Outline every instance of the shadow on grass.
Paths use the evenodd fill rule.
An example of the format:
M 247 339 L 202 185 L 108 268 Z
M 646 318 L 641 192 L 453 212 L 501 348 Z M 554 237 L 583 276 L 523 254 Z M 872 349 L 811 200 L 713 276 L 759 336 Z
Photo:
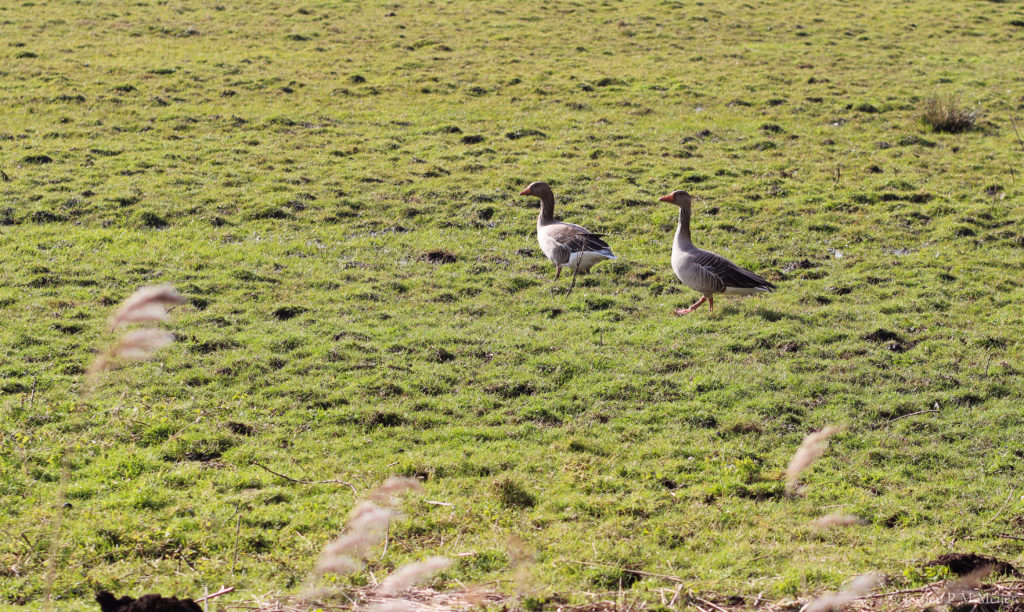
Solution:
M 806 322 L 804 316 L 784 312 L 760 306 L 752 309 L 745 307 L 740 304 L 729 304 L 716 309 L 720 316 L 734 316 L 739 315 L 747 317 L 755 316 L 769 322 L 777 322 L 784 319 L 803 323 Z

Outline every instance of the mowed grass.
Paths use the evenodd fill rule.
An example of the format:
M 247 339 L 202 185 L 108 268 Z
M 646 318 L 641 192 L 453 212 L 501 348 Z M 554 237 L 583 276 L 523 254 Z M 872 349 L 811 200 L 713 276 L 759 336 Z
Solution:
M 405 562 L 436 554 L 458 560 L 432 583 L 439 588 L 475 583 L 573 600 L 621 588 L 656 602 L 656 589 L 676 585 L 621 569 L 680 576 L 688 589 L 782 598 L 838 586 L 851 575 L 877 569 L 906 584 L 915 566 L 944 552 L 974 551 L 1024 563 L 1024 536 L 1022 384 L 1024 157 L 1008 119 L 1024 115 L 1024 7 L 1018 2 L 555 2 L 325 3 L 29 2 L 0 6 L 0 398 L 0 602 L 42 606 L 53 549 L 53 597 L 85 608 L 95 589 L 199 596 L 224 584 L 238 589 L 221 601 L 301 590 L 322 546 L 340 531 L 353 504 L 391 474 L 419 477 L 427 490 L 408 500 L 384 555 L 367 566 L 378 578 Z M 105 321 L 117 303 L 142 284 L 171 283 L 190 298 L 167 326 L 179 339 L 155 361 L 113 371 L 91 397 L 79 398 L 84 370 L 106 342 Z M 775 281 L 778 292 L 753 299 L 719 299 L 715 312 L 671 317 L 698 297 L 675 279 L 668 262 L 677 209 L 656 199 L 675 188 L 695 193 L 694 240 Z M 537 200 L 515 195 L 533 179 L 552 183 L 558 215 L 606 234 L 620 260 L 596 267 L 568 298 L 550 291 L 553 271 L 534 241 Z M 783 471 L 803 436 L 828 424 L 846 425 L 796 496 L 783 495 Z M 926 98 L 952 96 L 983 113 L 973 130 L 934 134 L 919 119 Z M 868 524 L 815 534 L 809 521 L 834 511 L 861 515 Z M 536 553 L 528 581 L 513 585 L 513 535 Z M 271 475 L 253 462 L 300 480 L 347 479 L 357 487 L 297 484 Z

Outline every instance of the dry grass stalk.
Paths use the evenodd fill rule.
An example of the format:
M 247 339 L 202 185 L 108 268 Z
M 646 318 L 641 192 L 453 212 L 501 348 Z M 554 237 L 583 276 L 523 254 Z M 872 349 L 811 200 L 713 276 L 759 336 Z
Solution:
M 316 574 L 321 575 L 328 573 L 346 574 L 355 572 L 362 568 L 361 558 L 365 556 L 366 550 L 381 540 L 395 512 L 378 506 L 370 502 L 364 502 L 354 507 L 345 533 L 326 545 L 316 566 Z
M 868 524 L 862 517 L 852 514 L 832 513 L 817 519 L 811 523 L 812 528 L 821 531 L 833 527 L 843 527 Z
M 525 540 L 516 534 L 511 534 L 508 539 L 506 545 L 510 562 L 514 566 L 532 564 L 536 559 L 536 553 L 532 546 Z
M 800 612 L 838 612 L 851 603 L 857 598 L 869 592 L 882 583 L 883 578 L 880 574 L 870 573 L 855 577 L 850 583 L 838 592 L 825 595 L 814 600 L 802 608 Z
M 958 133 L 972 129 L 981 114 L 977 111 L 970 111 L 960 106 L 958 97 L 950 95 L 945 97 L 933 97 L 925 100 L 921 113 L 921 120 L 935 132 Z
M 314 574 L 318 576 L 328 573 L 347 574 L 360 570 L 362 566 L 361 560 L 365 557 L 368 549 L 379 542 L 384 538 L 391 521 L 397 515 L 396 511 L 383 506 L 391 505 L 393 495 L 409 490 L 418 491 L 422 490 L 422 485 L 416 479 L 397 477 L 392 477 L 371 492 L 371 496 L 377 503 L 367 501 L 357 504 L 352 511 L 344 533 L 326 545 L 315 568 Z
M 281 596 L 269 597 L 262 601 L 253 601 L 251 606 L 232 605 L 256 612 L 467 612 L 496 609 L 512 600 L 508 596 L 480 587 L 447 591 L 441 591 L 420 587 L 410 587 L 398 595 L 388 595 L 381 593 L 378 586 L 366 585 L 342 590 L 335 588 L 309 588 L 297 597 Z M 521 606 L 511 605 L 506 608 L 520 610 Z
M 385 539 L 391 522 L 399 513 L 390 507 L 395 501 L 392 496 L 407 491 L 422 491 L 422 486 L 418 480 L 393 476 L 371 492 L 372 501 L 361 502 L 353 508 L 343 534 L 325 546 L 310 579 L 304 597 L 311 597 L 315 592 L 314 587 L 315 579 L 328 573 L 341 574 L 350 574 L 360 570 L 370 548 Z M 420 563 L 415 563 L 400 569 L 383 582 L 380 593 L 388 595 L 409 588 L 420 579 L 448 567 L 449 560 L 441 558 L 432 558 Z M 388 550 L 386 540 L 384 550 Z
M 824 452 L 827 448 L 829 438 L 846 428 L 829 425 L 819 431 L 808 435 L 804 440 L 792 458 L 786 470 L 787 491 L 794 491 L 799 481 L 800 475 L 810 467 Z
M 86 372 L 82 394 L 89 394 L 95 387 L 97 377 L 112 366 L 115 360 L 144 361 L 152 359 L 155 352 L 173 342 L 174 335 L 161 329 L 148 328 L 127 333 L 114 344 L 98 355 Z M 184 303 L 185 299 L 170 284 L 140 288 L 127 298 L 108 322 L 109 330 L 113 331 L 129 323 L 167 320 L 167 307 Z
M 530 583 L 531 569 L 536 560 L 535 550 L 523 539 L 515 534 L 511 534 L 506 544 L 510 564 L 513 569 L 511 579 L 517 593 L 521 594 L 528 591 L 533 587 Z
M 83 396 L 88 395 L 95 387 L 97 377 L 112 366 L 114 359 L 137 361 L 149 360 L 157 350 L 173 342 L 174 335 L 161 329 L 142 329 L 126 334 L 114 344 L 98 355 L 86 371 L 81 392 Z M 110 331 L 132 322 L 167 320 L 167 306 L 184 303 L 185 299 L 170 285 L 140 288 L 126 300 L 108 322 Z M 70 458 L 72 447 L 69 440 L 64 452 L 62 474 L 58 492 L 57 514 L 47 564 L 46 582 L 44 586 L 45 600 L 51 602 L 52 588 L 56 573 L 56 558 L 59 546 L 65 496 L 71 477 L 71 467 Z
M 158 329 L 143 329 L 133 331 L 126 334 L 120 340 L 103 352 L 95 359 L 86 372 L 84 390 L 89 391 L 95 387 L 96 378 L 105 371 L 113 366 L 115 359 L 120 359 L 132 361 L 145 361 L 151 359 L 157 350 L 166 346 L 173 342 L 174 334 Z
M 173 286 L 167 285 L 143 287 L 135 291 L 130 297 L 126 299 L 118 310 L 110 319 L 108 325 L 109 332 L 122 326 L 137 322 L 165 321 L 167 317 L 167 308 L 185 303 L 185 298 L 179 294 Z
M 379 589 L 382 594 L 394 594 L 405 590 L 417 584 L 421 581 L 451 566 L 452 561 L 444 557 L 431 557 L 423 561 L 411 563 L 396 570 L 387 577 L 380 585 Z

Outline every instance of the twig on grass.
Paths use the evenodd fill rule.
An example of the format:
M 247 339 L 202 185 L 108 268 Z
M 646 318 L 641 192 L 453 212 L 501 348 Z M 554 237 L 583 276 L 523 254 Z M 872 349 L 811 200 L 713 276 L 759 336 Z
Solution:
M 715 610 L 719 612 L 729 612 L 721 607 L 709 601 L 702 598 L 691 593 L 690 597 L 706 605 L 710 606 Z
M 997 537 L 1008 539 L 1024 541 L 1024 537 L 1011 535 L 1010 534 L 1000 533 L 1002 534 L 997 534 Z
M 198 603 L 211 599 L 215 598 L 228 593 L 234 591 L 234 587 L 224 587 L 219 591 L 194 600 Z
M 929 410 L 925 410 L 914 412 L 907 414 L 899 416 L 889 420 L 888 423 L 891 423 L 898 420 L 905 418 L 922 414 L 931 413 L 937 413 L 940 411 L 935 409 L 931 409 Z
M 995 514 L 982 525 L 987 525 L 995 520 L 1002 512 L 1006 507 L 1016 490 L 1016 487 L 1013 487 L 1010 492 L 1003 504 Z
M 672 597 L 668 605 L 670 608 L 674 606 L 679 596 L 684 585 L 680 583 Z
M 336 479 L 320 481 L 313 481 L 296 479 L 277 472 L 255 461 L 250 463 L 272 474 L 289 481 L 300 484 L 338 484 L 346 486 L 349 486 L 355 495 L 358 491 L 354 485 L 346 481 Z
M 187 556 L 184 555 L 181 546 L 175 551 L 175 555 L 180 561 L 184 561 L 193 571 L 196 569 L 194 564 L 189 560 Z
M 1017 129 L 1015 122 L 1011 115 L 1010 120 L 1012 125 L 1018 141 L 1021 147 L 1022 151 L 1024 151 L 1024 140 L 1022 140 L 1020 134 Z
M 25 541 L 28 547 L 28 551 L 31 555 L 35 553 L 35 546 L 28 538 L 25 532 L 20 534 L 21 538 Z

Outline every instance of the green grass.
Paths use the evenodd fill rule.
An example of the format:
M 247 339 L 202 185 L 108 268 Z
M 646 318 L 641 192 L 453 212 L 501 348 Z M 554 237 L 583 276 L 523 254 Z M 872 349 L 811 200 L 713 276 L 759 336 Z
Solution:
M 1021 418 L 1024 242 L 1024 158 L 1008 120 L 1022 112 L 1024 6 L 1017 2 L 644 2 L 485 3 L 412 1 L 400 3 L 249 3 L 241 4 L 24 2 L 0 8 L 0 383 L 0 603 L 42 604 L 49 552 L 56 536 L 54 596 L 85 607 L 95 589 L 199 596 L 224 584 L 236 586 L 235 599 L 300 590 L 324 543 L 336 536 L 356 498 L 346 486 L 291 484 L 250 464 L 253 460 L 298 479 L 351 481 L 364 494 L 393 473 L 423 478 L 426 494 L 409 500 L 375 575 L 423 556 L 465 554 L 433 583 L 440 587 L 491 581 L 511 592 L 510 535 L 519 536 L 537 552 L 529 588 L 574 599 L 624 586 L 655 602 L 659 579 L 571 563 L 574 559 L 678 576 L 692 589 L 779 598 L 837 586 L 853 574 L 876 569 L 895 576 L 943 552 L 976 551 L 1024 563 L 1022 543 L 997 534 L 1021 532 L 1024 422 Z M 669 316 L 696 297 L 675 279 L 668 262 L 676 209 L 656 199 L 675 188 L 696 193 L 694 239 L 779 284 L 777 293 L 748 300 L 721 299 L 714 315 Z M 105 342 L 104 324 L 115 305 L 140 285 L 167 282 L 190 297 L 167 325 L 179 339 L 155 361 L 115 370 L 89 399 L 78 398 L 84 370 Z M 607 234 L 620 260 L 597 267 L 568 299 L 549 291 L 553 270 L 534 242 L 536 200 L 515 195 L 533 179 L 552 183 L 559 215 Z M 805 479 L 803 496 L 781 495 L 786 462 L 806 434 L 829 423 L 848 425 Z M 935 134 L 919 121 L 925 99 L 951 95 L 984 115 L 971 131 Z M 816 535 L 808 522 L 834 510 L 861 515 L 869 524 Z M 70 469 L 60 530 L 55 525 L 65 448 Z M 439 249 L 455 255 L 452 263 L 432 263 L 425 255 Z

